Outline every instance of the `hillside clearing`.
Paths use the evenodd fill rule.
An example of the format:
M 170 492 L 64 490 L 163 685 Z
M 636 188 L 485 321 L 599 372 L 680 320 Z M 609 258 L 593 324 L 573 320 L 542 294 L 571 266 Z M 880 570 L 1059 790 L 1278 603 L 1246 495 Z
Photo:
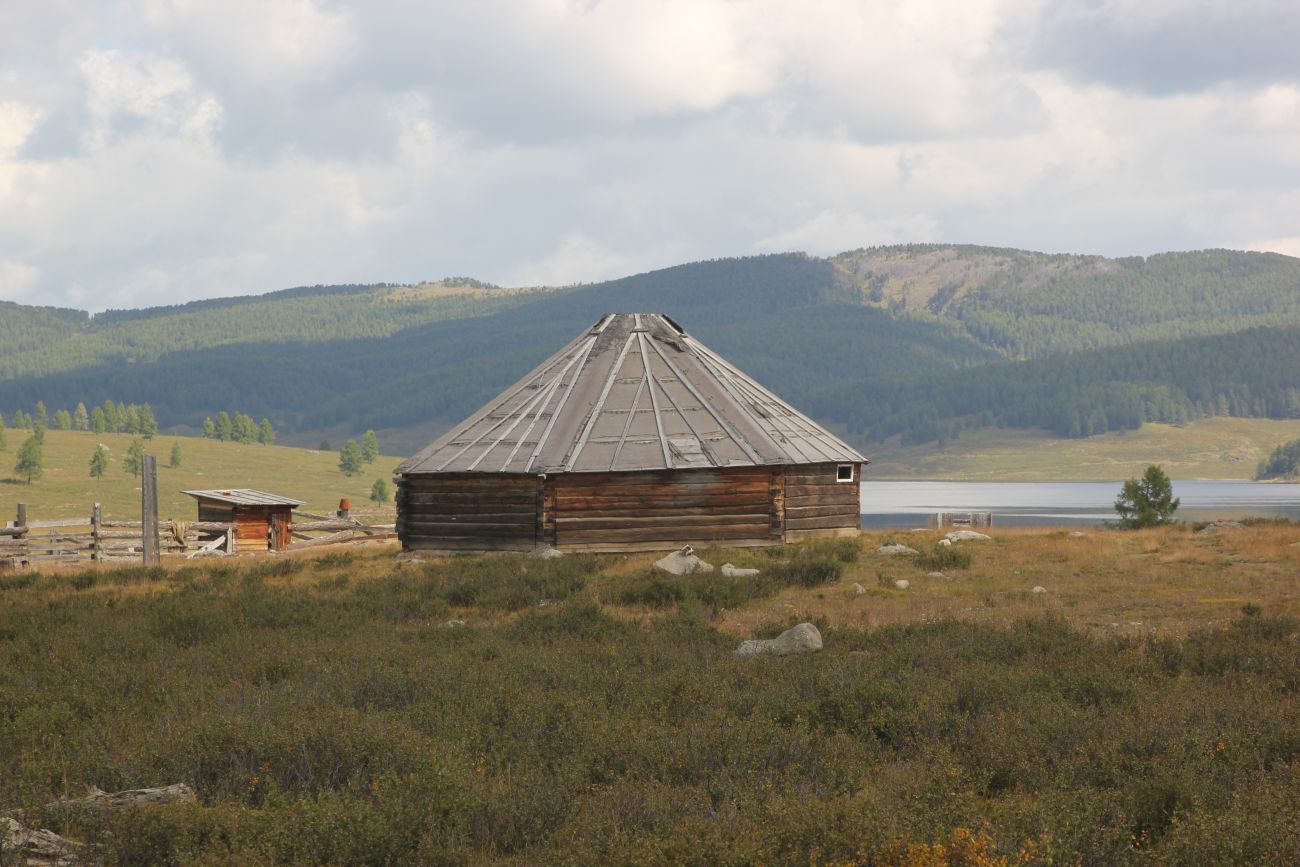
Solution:
M 358 476 L 348 477 L 338 470 L 339 454 L 276 445 L 244 444 L 198 438 L 161 435 L 144 442 L 146 453 L 156 455 L 159 475 L 159 514 L 162 519 L 192 520 L 196 512 L 195 501 L 182 490 L 246 487 L 305 500 L 305 510 L 331 514 L 341 498 L 349 498 L 356 511 L 394 514 L 393 504 L 372 503 L 368 498 L 375 478 L 391 482 L 391 471 L 403 458 L 381 455 Z M 26 502 L 31 520 L 88 515 L 93 502 L 101 502 L 106 517 L 138 520 L 140 508 L 139 481 L 124 470 L 121 463 L 134 435 L 54 430 L 47 431 L 44 449 L 45 469 L 43 477 L 30 485 L 12 476 L 17 447 L 31 432 L 9 429 L 9 450 L 0 453 L 0 521 L 13 520 L 15 503 Z M 101 480 L 89 477 L 89 464 L 96 445 L 102 443 L 109 451 L 109 470 Z M 172 446 L 179 443 L 183 458 L 180 468 L 167 467 Z
M 873 464 L 864 472 L 864 479 L 982 481 L 1111 481 L 1139 476 L 1150 463 L 1161 464 L 1172 479 L 1252 479 L 1258 465 L 1278 444 L 1300 437 L 1300 420 L 1209 418 L 1180 427 L 1149 423 L 1134 431 L 1108 433 L 1081 439 L 1065 439 L 1036 431 L 993 429 L 967 432 L 943 446 L 900 447 L 894 442 L 865 449 Z

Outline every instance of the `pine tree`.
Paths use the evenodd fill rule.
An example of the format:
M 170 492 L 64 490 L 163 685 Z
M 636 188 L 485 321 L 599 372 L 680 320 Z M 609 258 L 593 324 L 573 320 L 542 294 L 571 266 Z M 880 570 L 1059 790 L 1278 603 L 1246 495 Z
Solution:
M 5 432 L 5 424 L 3 414 L 0 414 L 0 451 L 7 451 L 7 438 Z
M 142 459 L 144 454 L 143 443 L 138 439 L 133 439 L 123 459 L 123 468 L 134 477 L 138 477 L 142 470 Z
M 377 437 L 373 430 L 367 430 L 362 439 L 361 444 L 361 449 L 363 460 L 367 463 L 371 463 L 375 461 L 379 454 L 379 447 Z
M 107 432 L 108 426 L 107 416 L 103 408 L 96 406 L 91 415 L 90 428 L 92 432 L 99 433 L 103 433 Z
M 349 439 L 345 444 L 340 453 L 339 469 L 346 475 L 351 476 L 360 474 L 364 462 L 360 448 L 355 440 Z
M 369 500 L 380 503 L 386 503 L 389 499 L 389 491 L 387 482 L 381 478 L 374 481 L 370 494 Z
M 202 427 L 204 438 L 215 439 L 216 437 L 216 427 L 211 417 L 205 417 Z
M 140 432 L 146 440 L 150 440 L 159 433 L 159 426 L 150 404 L 144 403 L 139 409 Z
M 48 428 L 49 418 L 46 406 L 43 401 L 38 401 L 35 408 L 35 421 Z
M 332 451 L 332 446 L 327 439 L 323 439 L 318 446 L 318 451 Z
M 168 466 L 172 468 L 179 468 L 182 464 L 182 456 L 181 447 L 179 442 L 174 442 L 171 449 L 169 462 Z
M 1173 498 L 1172 483 L 1159 465 L 1149 465 L 1140 480 L 1133 477 L 1124 482 L 1121 493 L 1113 505 L 1120 518 L 1120 526 L 1131 529 L 1155 526 L 1173 521 L 1173 513 L 1178 509 L 1181 500 Z
M 118 425 L 117 408 L 114 402 L 110 399 L 106 399 L 103 405 L 103 409 L 106 421 L 106 430 L 109 432 L 119 432 L 120 428 Z
M 90 469 L 89 473 L 92 478 L 101 479 L 107 470 L 109 461 L 107 451 L 102 444 L 98 444 L 94 452 L 90 461 Z
M 275 431 L 268 418 L 263 418 L 259 426 L 258 437 L 258 442 L 267 445 L 275 444 Z
M 225 411 L 220 411 L 216 419 L 216 431 L 217 439 L 224 442 L 232 439 L 233 431 L 233 423 L 229 414 Z
M 44 422 L 37 419 L 33 426 L 33 436 L 37 441 L 39 443 L 43 445 L 45 440 L 45 436 L 47 428 Z
M 84 402 L 78 402 L 73 415 L 73 428 L 79 431 L 86 431 L 90 429 L 90 422 L 88 412 Z
M 30 436 L 22 445 L 19 450 L 14 470 L 20 477 L 25 478 L 28 484 L 42 476 L 44 468 L 44 458 L 40 441 L 34 436 Z
M 67 410 L 61 409 L 55 412 L 54 420 L 56 428 L 60 430 L 72 430 L 72 416 Z
M 125 432 L 133 434 L 139 434 L 142 432 L 141 427 L 141 422 L 138 405 L 130 404 L 125 411 L 125 421 L 124 428 Z

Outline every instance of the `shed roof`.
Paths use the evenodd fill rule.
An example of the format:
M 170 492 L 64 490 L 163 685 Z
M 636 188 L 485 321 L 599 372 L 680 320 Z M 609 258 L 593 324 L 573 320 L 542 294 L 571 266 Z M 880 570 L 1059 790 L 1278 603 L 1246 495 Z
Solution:
M 398 467 L 397 473 L 479 472 L 528 473 L 630 471 L 827 462 L 866 463 L 868 459 L 686 333 L 663 314 L 610 313 L 483 408 Z
M 190 490 L 181 492 L 197 498 L 213 500 L 234 505 L 249 506 L 277 506 L 281 505 L 295 507 L 302 505 L 306 502 L 252 489 L 222 489 L 220 490 Z

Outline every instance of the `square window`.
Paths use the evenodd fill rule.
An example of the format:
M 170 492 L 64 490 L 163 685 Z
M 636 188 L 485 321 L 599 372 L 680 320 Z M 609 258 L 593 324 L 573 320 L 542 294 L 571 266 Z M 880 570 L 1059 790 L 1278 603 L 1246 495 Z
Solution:
M 854 479 L 854 466 L 851 464 L 840 464 L 837 468 L 837 482 L 852 482 Z

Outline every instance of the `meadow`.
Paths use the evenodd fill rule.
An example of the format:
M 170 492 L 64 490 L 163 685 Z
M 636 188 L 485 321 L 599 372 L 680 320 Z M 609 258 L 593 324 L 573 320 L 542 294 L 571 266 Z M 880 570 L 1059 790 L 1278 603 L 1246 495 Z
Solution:
M 146 453 L 156 455 L 158 470 L 159 516 L 164 519 L 193 520 L 196 514 L 195 501 L 182 490 L 250 487 L 304 500 L 308 511 L 332 514 L 340 498 L 349 498 L 355 509 L 394 515 L 393 503 L 371 503 L 368 498 L 375 479 L 386 479 L 392 490 L 392 470 L 403 458 L 382 454 L 359 475 L 347 477 L 338 468 L 338 451 L 320 451 L 275 445 L 245 444 L 192 437 L 161 435 L 143 441 Z M 105 517 L 140 520 L 140 481 L 122 467 L 122 460 L 136 435 L 55 430 L 46 431 L 44 475 L 30 485 L 13 474 L 16 452 L 30 431 L 7 429 L 8 450 L 0 452 L 0 521 L 13 520 L 16 503 L 27 502 L 30 520 L 89 515 L 93 502 L 101 502 Z M 89 462 L 97 444 L 103 444 L 109 452 L 109 468 L 101 480 L 89 476 Z M 173 444 L 181 445 L 181 467 L 168 466 Z
M 1000 481 L 1114 481 L 1139 476 L 1150 463 L 1160 464 L 1175 479 L 1252 479 L 1258 464 L 1278 445 L 1300 437 L 1300 421 L 1225 417 L 1196 420 L 1184 426 L 1148 423 L 1136 430 L 1111 432 L 1080 439 L 1063 439 L 1047 432 L 1019 429 L 988 429 L 965 432 L 939 449 L 932 443 L 902 448 L 896 440 L 864 449 L 874 464 L 864 472 L 864 479 Z
M 759 577 L 652 576 L 652 555 L 454 557 L 399 564 L 392 548 L 144 568 L 0 573 L 0 803 L 98 847 L 107 864 L 921 864 L 1300 864 L 1300 602 L 1300 526 L 1260 522 L 1242 530 L 1200 536 L 1183 527 L 1134 532 L 996 531 L 995 541 L 941 549 L 934 533 L 906 534 L 919 563 L 874 556 L 885 535 L 765 550 L 707 549 L 705 559 L 760 567 Z M 200 803 L 91 816 L 51 804 L 93 785 L 108 790 L 179 782 L 196 787 Z M 739 639 L 770 635 L 807 618 L 820 625 L 826 649 L 807 657 L 734 659 Z

